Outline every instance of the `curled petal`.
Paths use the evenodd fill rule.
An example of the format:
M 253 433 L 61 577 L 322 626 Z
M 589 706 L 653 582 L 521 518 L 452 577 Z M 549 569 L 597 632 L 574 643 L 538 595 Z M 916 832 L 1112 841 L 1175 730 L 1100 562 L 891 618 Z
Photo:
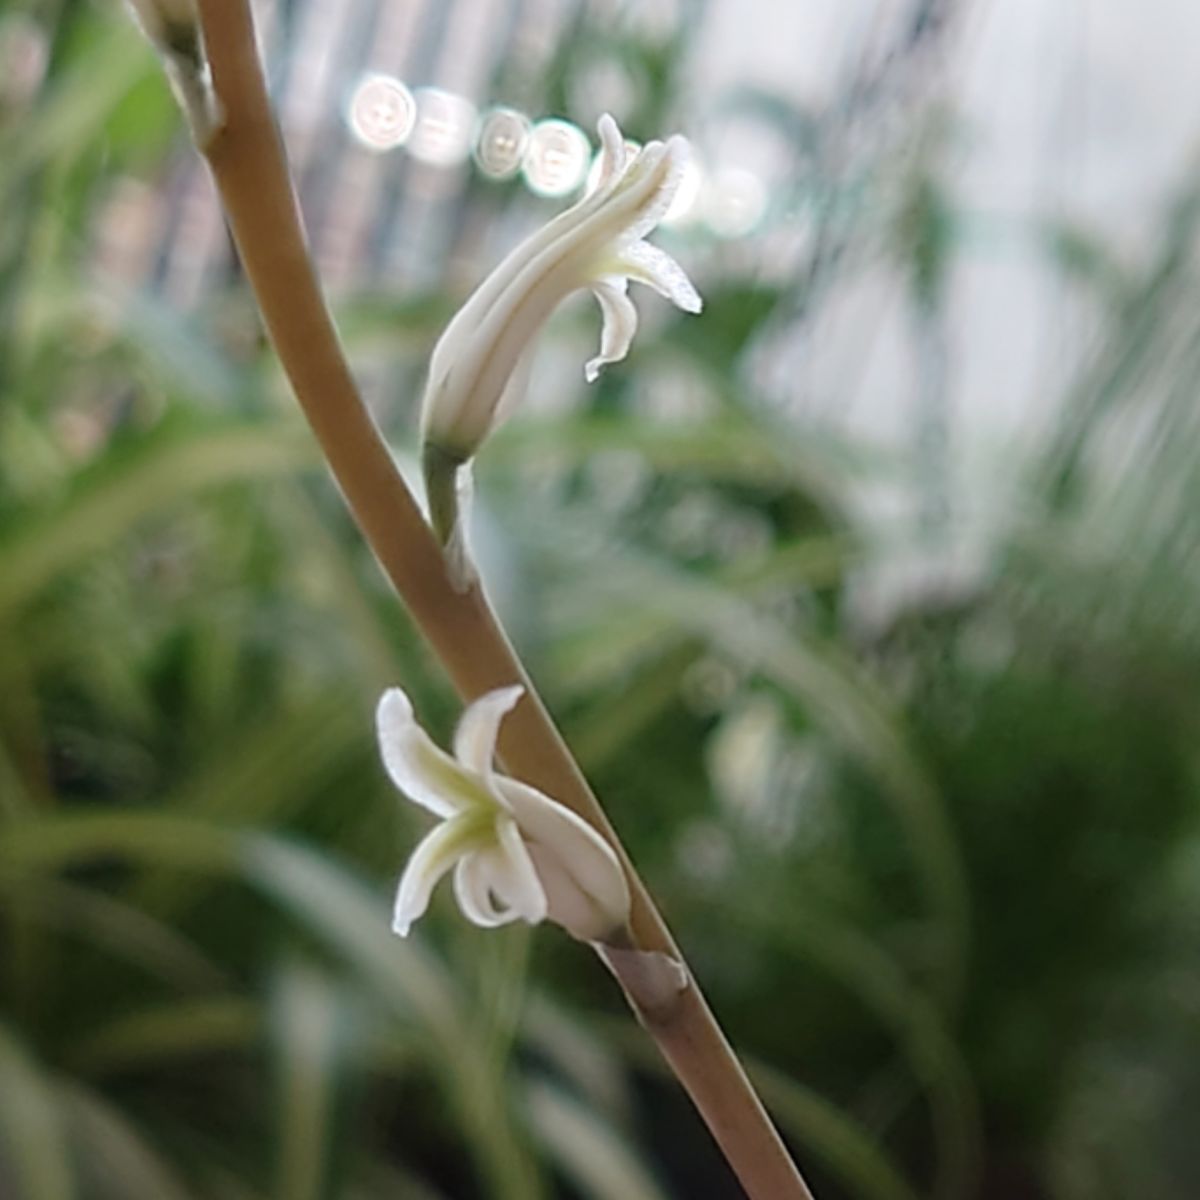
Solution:
M 600 834 L 575 813 L 528 785 L 500 776 L 496 782 L 510 807 L 542 883 L 548 903 L 548 915 L 580 940 L 601 940 L 626 923 L 629 914 L 630 898 L 625 875 L 614 851 Z
M 454 755 L 462 767 L 483 777 L 489 784 L 493 775 L 493 763 L 499 727 L 503 718 L 517 703 L 525 691 L 522 685 L 515 685 L 491 691 L 473 701 L 463 713 L 454 736 Z
M 677 135 L 670 138 L 664 147 L 661 143 L 650 143 L 641 153 L 653 146 L 660 147 L 661 153 L 655 160 L 651 186 L 644 188 L 634 217 L 622 232 L 620 239 L 622 244 L 640 240 L 656 228 L 668 211 L 682 182 L 690 157 L 690 149 L 686 138 Z
M 646 284 L 684 311 L 694 313 L 701 312 L 703 302 L 691 281 L 677 261 L 660 248 L 644 241 L 637 241 L 621 248 L 618 269 L 633 279 Z
M 461 910 L 473 923 L 486 928 L 497 927 L 519 919 L 534 925 L 546 918 L 547 912 L 546 895 L 514 823 L 502 819 L 495 828 L 495 840 L 460 859 L 455 869 L 454 884 L 455 895 Z
M 478 782 L 452 758 L 436 746 L 416 721 L 411 704 L 402 689 L 392 688 L 385 692 L 378 705 L 376 715 L 377 734 L 384 765 L 394 784 L 415 802 L 442 818 L 452 817 L 477 804 L 486 794 Z
M 601 143 L 599 174 L 597 185 L 597 190 L 603 189 L 620 177 L 626 166 L 627 153 L 625 140 L 616 122 L 610 114 L 606 113 L 600 117 L 597 128 Z
M 593 285 L 592 290 L 601 308 L 603 321 L 601 335 L 600 353 L 585 364 L 585 378 L 589 383 L 594 382 L 604 365 L 624 360 L 638 326 L 637 311 L 627 295 L 628 282 L 624 277 L 615 275 L 602 278 Z
M 472 923 L 485 928 L 498 927 L 517 919 L 519 915 L 513 908 L 498 908 L 493 899 L 489 858 L 491 852 L 485 848 L 459 860 L 455 869 L 454 882 L 455 896 L 462 912 Z
M 441 878 L 464 856 L 486 844 L 491 834 L 492 821 L 481 821 L 476 814 L 466 814 L 449 820 L 435 827 L 418 845 L 405 868 L 398 887 L 394 909 L 392 929 L 401 936 L 406 936 L 412 924 L 426 911 L 433 889 Z
M 489 856 L 489 883 L 494 894 L 522 919 L 531 924 L 539 923 L 547 917 L 547 898 L 521 833 L 512 820 L 502 818 L 497 823 L 499 847 Z

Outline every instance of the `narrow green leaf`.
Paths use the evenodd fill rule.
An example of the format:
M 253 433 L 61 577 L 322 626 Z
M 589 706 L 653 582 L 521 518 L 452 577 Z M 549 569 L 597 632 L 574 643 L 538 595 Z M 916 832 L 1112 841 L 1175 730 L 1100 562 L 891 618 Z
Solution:
M 23 1200 L 70 1200 L 76 1193 L 63 1118 L 54 1084 L 9 1030 L 0 1025 L 0 1184 L 7 1178 Z
M 938 793 L 909 745 L 900 717 L 890 706 L 880 690 L 835 644 L 802 630 L 782 627 L 772 617 L 719 584 L 605 536 L 588 517 L 560 509 L 551 521 L 531 508 L 522 508 L 521 529 L 530 551 L 551 552 L 570 567 L 561 586 L 593 611 L 616 607 L 647 612 L 702 637 L 748 669 L 772 681 L 803 704 L 814 723 L 879 779 L 909 839 L 911 852 L 942 938 L 940 962 L 945 974 L 944 991 L 948 1002 L 959 992 L 964 975 L 970 905 L 964 867 Z
M 61 1091 L 65 1111 L 69 1117 L 73 1138 L 78 1147 L 82 1171 L 89 1183 L 88 1197 L 100 1200 L 188 1200 L 191 1195 L 172 1168 L 124 1115 L 98 1094 L 80 1086 L 65 1086 Z
M 334 1195 L 333 1160 L 339 1116 L 348 1077 L 356 1071 L 360 1059 L 359 1022 L 346 994 L 316 970 L 299 964 L 287 966 L 273 983 L 268 1030 L 276 1064 L 277 1094 L 275 1125 L 277 1133 L 276 1200 L 315 1200 Z
M 546 1082 L 530 1082 L 526 1089 L 531 1124 L 540 1143 L 578 1192 L 589 1200 L 668 1200 L 667 1195 L 629 1147 L 602 1119 L 558 1088 Z
M 297 472 L 316 461 L 310 437 L 299 427 L 252 424 L 203 429 L 167 423 L 128 448 L 108 455 L 93 469 L 83 472 L 54 510 L 24 517 L 0 544 L 0 560 L 5 564 L 0 579 L 0 618 L 29 601 L 60 573 L 79 565 L 86 557 L 150 515 L 157 515 L 202 490 L 240 479 L 258 479 Z
M 238 996 L 219 996 L 184 1000 L 124 1014 L 93 1030 L 68 1052 L 68 1057 L 76 1068 L 90 1075 L 161 1064 L 166 1061 L 250 1046 L 260 1033 L 261 1017 L 256 1003 Z

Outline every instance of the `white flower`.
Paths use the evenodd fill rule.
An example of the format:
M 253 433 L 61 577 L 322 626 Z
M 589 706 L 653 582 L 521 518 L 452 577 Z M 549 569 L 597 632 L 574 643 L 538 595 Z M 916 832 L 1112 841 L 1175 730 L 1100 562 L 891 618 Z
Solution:
M 603 941 L 625 927 L 631 902 L 623 870 L 608 843 L 578 815 L 530 786 L 495 772 L 493 760 L 500 721 L 519 700 L 524 689 L 515 685 L 490 692 L 466 707 L 455 735 L 453 758 L 437 747 L 417 723 L 408 697 L 398 687 L 386 691 L 377 708 L 377 731 L 384 764 L 395 786 L 441 821 L 416 847 L 402 875 L 395 902 L 393 929 L 403 937 L 426 909 L 436 883 L 453 867 L 455 895 L 464 914 L 476 924 L 490 928 L 519 919 L 534 924 L 549 918 L 583 941 Z
M 451 461 L 465 462 L 521 395 L 532 342 L 552 312 L 569 293 L 588 286 L 600 303 L 603 321 L 599 354 L 585 364 L 585 377 L 592 382 L 605 364 L 624 359 L 637 327 L 637 313 L 627 294 L 629 280 L 646 283 L 686 312 L 699 312 L 703 302 L 680 265 L 667 254 L 644 240 L 668 211 L 682 178 L 689 152 L 687 140 L 676 135 L 665 142 L 651 141 L 631 157 L 615 120 L 606 114 L 597 125 L 602 148 L 596 189 L 514 249 L 469 298 L 450 323 L 433 352 L 423 407 L 423 441 Z

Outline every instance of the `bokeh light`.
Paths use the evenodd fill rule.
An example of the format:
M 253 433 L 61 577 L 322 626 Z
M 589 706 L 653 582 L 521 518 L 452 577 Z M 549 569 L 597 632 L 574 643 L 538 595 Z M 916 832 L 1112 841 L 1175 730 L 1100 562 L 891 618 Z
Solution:
M 40 85 L 48 63 L 49 53 L 46 37 L 36 22 L 30 16 L 20 13 L 11 13 L 0 18 L 0 107 L 16 106 L 25 102 L 32 97 Z
M 479 122 L 474 149 L 475 162 L 484 174 L 497 179 L 509 178 L 519 170 L 530 139 L 531 123 L 523 113 L 511 108 L 498 107 L 485 112 Z
M 476 120 L 476 111 L 471 102 L 460 96 L 439 88 L 429 87 L 420 89 L 415 93 L 417 105 L 417 121 L 407 148 L 412 157 L 430 165 L 446 167 L 457 165 L 465 161 L 470 152 L 472 135 Z
M 348 124 L 356 139 L 366 148 L 379 152 L 390 150 L 402 145 L 413 131 L 417 113 L 416 102 L 410 90 L 399 80 L 390 76 L 374 74 L 363 78 L 353 92 L 348 108 Z
M 768 202 L 767 188 L 761 177 L 743 168 L 725 168 L 714 174 L 704 191 L 703 215 L 710 229 L 720 237 L 735 238 L 746 236 L 759 225 L 766 213 Z
M 537 122 L 531 133 L 522 168 L 524 177 L 529 188 L 537 194 L 548 197 L 564 196 L 572 192 L 584 182 L 591 157 L 591 147 L 587 137 L 578 126 L 560 119 L 553 118 Z

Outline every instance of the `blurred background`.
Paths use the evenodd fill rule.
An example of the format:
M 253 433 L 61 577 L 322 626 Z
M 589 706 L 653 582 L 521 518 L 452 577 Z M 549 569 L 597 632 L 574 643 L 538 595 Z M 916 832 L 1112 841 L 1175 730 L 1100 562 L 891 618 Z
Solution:
M 475 542 L 504 618 L 822 1199 L 1189 1198 L 1200 1188 L 1199 474 L 1200 264 L 1198 8 L 1186 0 L 803 0 L 281 0 L 254 8 L 313 243 L 357 376 L 407 471 L 425 361 L 452 309 L 513 244 L 581 193 L 605 110 L 638 142 L 679 130 L 692 139 L 696 163 L 657 239 L 683 262 L 707 301 L 695 319 L 642 292 L 643 329 L 629 358 L 587 388 L 580 369 L 599 337 L 594 303 L 568 305 L 543 338 L 527 404 L 481 456 Z M 389 935 L 390 890 L 424 824 L 381 777 L 370 722 L 380 689 L 401 681 L 439 738 L 452 729 L 458 706 L 349 522 L 265 343 L 211 192 L 150 50 L 111 0 L 0 0 L 0 1196 L 7 1200 L 366 1200 L 725 1200 L 741 1193 L 593 958 L 555 930 L 476 930 L 443 894 L 409 941 Z

